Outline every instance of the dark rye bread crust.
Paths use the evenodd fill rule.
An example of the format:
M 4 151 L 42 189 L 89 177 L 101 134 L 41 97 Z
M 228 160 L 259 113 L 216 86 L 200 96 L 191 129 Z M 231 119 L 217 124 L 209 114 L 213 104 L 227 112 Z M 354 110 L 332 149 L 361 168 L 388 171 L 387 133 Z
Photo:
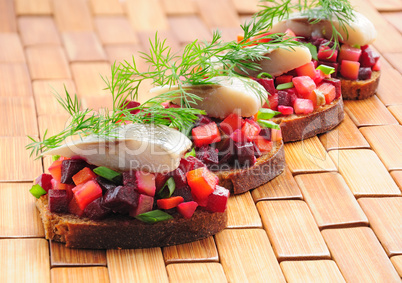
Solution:
M 362 80 L 354 81 L 341 78 L 341 82 L 342 96 L 344 100 L 360 100 L 368 98 L 375 94 L 379 84 L 381 72 L 379 71 L 374 71 L 370 80 Z
M 273 118 L 272 121 L 273 121 L 281 126 L 282 135 L 284 142 L 300 141 L 326 132 L 334 128 L 344 119 L 343 103 L 342 96 L 341 98 L 336 99 L 330 104 L 321 106 L 312 113 L 305 115 L 298 115 L 294 114 L 284 117 Z
M 94 221 L 87 218 L 80 218 L 71 214 L 66 214 L 50 213 L 46 196 L 43 196 L 37 200 L 36 205 L 39 210 L 44 225 L 46 238 L 58 242 L 65 243 L 67 248 L 100 249 L 112 249 L 125 248 L 129 249 L 142 248 L 161 247 L 186 243 L 209 237 L 224 229 L 227 225 L 227 212 L 221 213 L 212 213 L 197 209 L 191 219 L 186 219 L 176 213 L 173 219 L 152 224 L 147 224 L 136 219 L 126 216 L 112 216 L 100 221 Z
M 225 187 L 235 194 L 243 193 L 260 186 L 266 183 L 282 173 L 285 167 L 285 158 L 283 142 L 274 145 L 272 150 L 268 153 L 260 157 L 253 166 L 243 169 L 221 170 L 218 171 L 212 170 L 219 178 L 219 185 Z

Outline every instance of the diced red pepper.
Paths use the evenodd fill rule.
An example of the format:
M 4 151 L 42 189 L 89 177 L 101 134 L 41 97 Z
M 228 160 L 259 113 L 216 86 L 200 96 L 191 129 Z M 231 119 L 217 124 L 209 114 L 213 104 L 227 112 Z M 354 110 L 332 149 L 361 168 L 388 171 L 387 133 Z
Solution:
M 72 177 L 73 180 L 75 185 L 79 185 L 85 183 L 90 180 L 93 180 L 97 178 L 97 176 L 90 168 L 86 167 L 85 168 L 81 170 Z
M 341 63 L 340 72 L 343 77 L 350 80 L 357 80 L 360 66 L 360 64 L 359 62 L 344 60 Z
M 340 49 L 338 61 L 340 62 L 343 60 L 355 61 L 358 62 L 360 58 L 362 51 L 360 48 L 355 48 L 350 46 L 346 44 L 343 44 Z
M 287 116 L 293 114 L 294 110 L 293 107 L 280 105 L 278 107 L 278 111 L 282 113 L 282 115 Z
M 311 61 L 301 66 L 297 68 L 296 67 L 296 72 L 298 76 L 308 76 L 314 80 L 314 79 L 316 75 L 316 71 L 314 65 L 315 64 Z
M 136 174 L 137 189 L 139 193 L 154 197 L 156 189 L 155 180 L 155 175 L 153 174 L 140 171 L 136 171 L 135 176 Z
M 220 123 L 220 127 L 222 131 L 228 135 L 229 135 L 235 131 L 236 129 L 240 129 L 243 126 L 244 122 L 244 121 L 240 115 L 233 113 L 228 116 Z
M 255 144 L 261 152 L 269 152 L 271 151 L 273 146 L 273 142 L 271 141 L 266 140 L 264 137 L 260 136 L 254 140 L 254 142 Z
M 314 108 L 313 101 L 309 99 L 303 99 L 297 98 L 294 104 L 294 110 L 296 114 L 308 114 L 313 112 L 314 110 Z
M 46 173 L 42 174 L 38 177 L 36 178 L 35 183 L 36 184 L 40 185 L 47 193 L 51 188 L 52 190 L 52 185 L 51 181 L 53 177 L 49 174 L 44 174 Z
M 203 145 L 207 145 L 212 143 L 219 142 L 221 139 L 220 133 L 218 128 L 215 122 L 213 122 L 208 124 L 196 127 L 192 129 L 192 135 L 194 142 L 194 143 L 197 147 L 201 147 Z
M 62 160 L 55 160 L 48 169 L 50 174 L 52 175 L 53 179 L 57 180 L 59 183 L 61 180 L 61 172 Z
M 253 124 L 249 122 L 245 122 L 245 123 L 241 129 L 241 134 L 246 140 L 250 141 L 254 140 L 257 135 L 258 137 L 259 132 L 261 131 L 261 127 L 258 126 L 258 127 Z
M 321 45 L 319 48 L 317 56 L 318 59 L 323 61 L 336 62 L 337 60 L 338 51 L 336 49 L 335 51 L 330 48 L 330 47 L 325 45 Z
M 183 202 L 178 205 L 177 208 L 178 211 L 184 218 L 189 219 L 191 218 L 195 211 L 198 206 L 198 203 L 194 201 L 191 201 L 187 202 Z
M 157 204 L 158 208 L 163 209 L 170 209 L 175 207 L 184 201 L 184 198 L 180 196 L 174 196 L 164 199 L 159 199 L 157 200 Z
M 335 90 L 335 86 L 329 83 L 323 83 L 316 89 L 318 90 L 324 94 L 325 98 L 326 105 L 332 102 L 335 98 L 336 94 Z
M 293 76 L 289 75 L 282 75 L 275 78 L 275 83 L 276 85 L 292 82 Z
M 226 208 L 228 199 L 230 194 L 229 190 L 223 187 L 217 185 L 215 191 L 211 194 L 209 195 L 208 200 L 207 207 L 206 205 L 205 209 L 212 212 L 224 212 Z
M 197 200 L 201 201 L 206 200 L 211 193 L 215 190 L 215 188 L 219 181 L 218 177 L 211 172 L 207 168 L 203 167 L 188 172 L 186 173 L 188 185 L 190 186 L 192 194 L 194 195 Z
M 278 106 L 278 93 L 274 93 L 276 94 L 270 95 L 268 97 L 269 104 L 268 106 L 266 102 L 263 107 L 264 108 L 268 108 L 276 111 Z
M 76 200 L 78 205 L 81 210 L 84 210 L 87 205 L 94 200 L 102 196 L 102 190 L 100 186 L 98 185 L 96 181 L 92 180 L 84 184 L 80 185 L 79 185 L 73 189 L 74 197 Z

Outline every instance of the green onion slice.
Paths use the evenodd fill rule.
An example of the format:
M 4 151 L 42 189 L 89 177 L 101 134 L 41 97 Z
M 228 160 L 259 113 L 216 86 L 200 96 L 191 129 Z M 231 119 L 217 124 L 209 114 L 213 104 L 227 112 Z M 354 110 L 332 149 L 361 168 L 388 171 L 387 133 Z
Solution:
M 262 72 L 258 74 L 257 77 L 258 79 L 265 78 L 270 78 L 270 79 L 274 77 L 270 74 L 266 72 Z
M 106 179 L 115 183 L 120 183 L 122 178 L 122 174 L 112 170 L 106 167 L 101 166 L 94 169 L 93 172 L 102 177 Z
M 195 148 L 191 148 L 193 149 L 191 151 L 186 153 L 184 157 L 187 158 L 189 156 L 197 157 L 196 156 Z
M 279 130 L 280 128 L 280 126 L 272 121 L 262 120 L 257 120 L 258 123 L 263 127 Z
M 60 157 L 60 155 L 53 155 L 52 157 L 52 161 L 57 161 Z
M 289 82 L 287 83 L 279 84 L 276 89 L 279 90 L 289 89 L 294 87 L 294 86 L 293 82 Z
M 173 177 L 170 177 L 166 182 L 162 188 L 157 194 L 160 198 L 168 198 L 172 195 L 175 190 L 175 182 Z
M 168 220 L 173 218 L 171 215 L 160 210 L 151 210 L 153 211 L 146 212 L 135 216 L 135 218 L 146 223 L 155 223 Z
M 281 113 L 282 112 L 275 111 L 271 109 L 265 108 L 261 108 L 258 113 L 257 115 L 257 119 L 270 119 L 277 115 L 280 115 Z
M 335 68 L 325 65 L 321 65 L 317 67 L 316 70 L 321 70 L 325 75 L 329 75 L 335 72 Z
M 317 47 L 311 43 L 305 43 L 304 45 L 308 48 L 312 56 L 312 57 L 314 60 L 318 60 L 317 53 Z
M 36 185 L 33 185 L 31 189 L 29 191 L 32 195 L 38 199 L 43 195 L 47 193 L 39 184 L 34 184 Z

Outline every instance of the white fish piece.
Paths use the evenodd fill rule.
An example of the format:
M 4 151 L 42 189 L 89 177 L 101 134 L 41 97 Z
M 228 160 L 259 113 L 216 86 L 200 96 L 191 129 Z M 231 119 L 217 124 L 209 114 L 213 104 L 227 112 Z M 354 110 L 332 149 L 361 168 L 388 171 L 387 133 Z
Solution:
M 114 138 L 107 138 L 90 135 L 86 137 L 50 150 L 45 152 L 44 155 L 59 155 L 70 158 L 75 156 L 79 156 L 87 160 L 88 163 L 98 166 L 104 166 L 111 169 L 119 171 L 138 170 L 154 173 L 165 173 L 173 171 L 179 166 L 180 160 L 184 153 L 192 146 L 192 142 L 183 134 L 176 130 L 163 125 L 145 124 L 130 124 L 117 128 Z
M 231 77 L 223 76 L 219 76 L 211 79 L 210 82 L 214 84 L 206 85 L 187 85 L 183 86 L 187 91 L 196 95 L 202 98 L 202 100 L 195 103 L 191 103 L 192 107 L 206 111 L 209 116 L 223 119 L 232 113 L 236 113 L 244 117 L 249 117 L 258 112 L 262 105 L 262 102 L 259 94 L 267 95 L 266 91 L 260 84 L 253 80 L 248 78 Z M 167 85 L 163 87 L 158 87 L 151 90 L 154 94 L 159 94 L 178 89 L 177 86 L 168 87 Z M 173 102 L 180 104 L 180 99 L 177 99 Z
M 312 36 L 317 36 L 329 39 L 332 37 L 332 28 L 329 20 L 322 20 L 315 24 L 310 24 L 307 16 L 305 16 L 300 13 L 292 13 L 288 19 L 279 22 L 273 25 L 272 29 L 270 31 L 275 33 L 279 32 L 283 33 L 287 29 L 291 29 L 296 35 L 305 37 Z M 346 31 L 344 31 L 336 17 L 334 16 L 332 20 L 335 27 L 342 37 L 341 42 L 351 45 L 359 45 L 361 46 L 370 44 L 377 38 L 377 32 L 372 22 L 359 12 L 354 12 L 355 17 L 354 21 L 345 25 Z

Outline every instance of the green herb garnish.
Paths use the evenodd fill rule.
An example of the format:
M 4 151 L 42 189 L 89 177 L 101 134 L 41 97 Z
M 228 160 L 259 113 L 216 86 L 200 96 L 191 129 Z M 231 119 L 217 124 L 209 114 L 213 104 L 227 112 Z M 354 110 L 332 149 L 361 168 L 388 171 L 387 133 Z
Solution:
M 135 218 L 146 223 L 150 223 L 150 224 L 154 223 L 168 220 L 173 218 L 171 215 L 160 210 L 153 210 L 151 211 L 137 215 Z
M 116 183 L 120 183 L 121 182 L 122 174 L 106 167 L 101 166 L 94 169 L 93 170 L 94 173 L 108 180 Z
M 38 199 L 43 195 L 47 193 L 39 184 L 34 184 L 36 185 L 33 185 L 31 189 L 29 191 L 32 195 Z
M 329 75 L 335 72 L 335 68 L 325 65 L 323 65 L 323 64 L 319 66 L 315 69 L 317 70 L 321 70 L 325 75 Z
M 317 60 L 318 60 L 318 59 L 317 55 L 318 57 L 317 47 L 311 43 L 304 43 L 304 44 L 309 50 L 311 54 L 312 58 L 312 59 Z
M 191 151 L 186 153 L 184 157 L 185 158 L 189 157 L 190 156 L 196 157 L 195 147 L 194 149 L 193 147 Z
M 261 108 L 258 113 L 257 115 L 257 119 L 270 119 L 277 115 L 280 115 L 281 113 L 282 112 L 275 111 L 271 109 L 267 108 Z
M 60 155 L 53 155 L 52 157 L 52 161 L 57 161 L 60 157 Z
M 173 177 L 170 177 L 166 182 L 162 188 L 157 194 L 160 198 L 169 198 L 173 193 L 175 191 L 176 185 Z
M 276 89 L 279 90 L 283 90 L 293 88 L 294 86 L 293 82 L 287 82 L 289 83 L 285 83 L 277 85 Z
M 257 120 L 258 123 L 263 127 L 279 130 L 280 128 L 280 126 L 272 121 L 262 120 Z

